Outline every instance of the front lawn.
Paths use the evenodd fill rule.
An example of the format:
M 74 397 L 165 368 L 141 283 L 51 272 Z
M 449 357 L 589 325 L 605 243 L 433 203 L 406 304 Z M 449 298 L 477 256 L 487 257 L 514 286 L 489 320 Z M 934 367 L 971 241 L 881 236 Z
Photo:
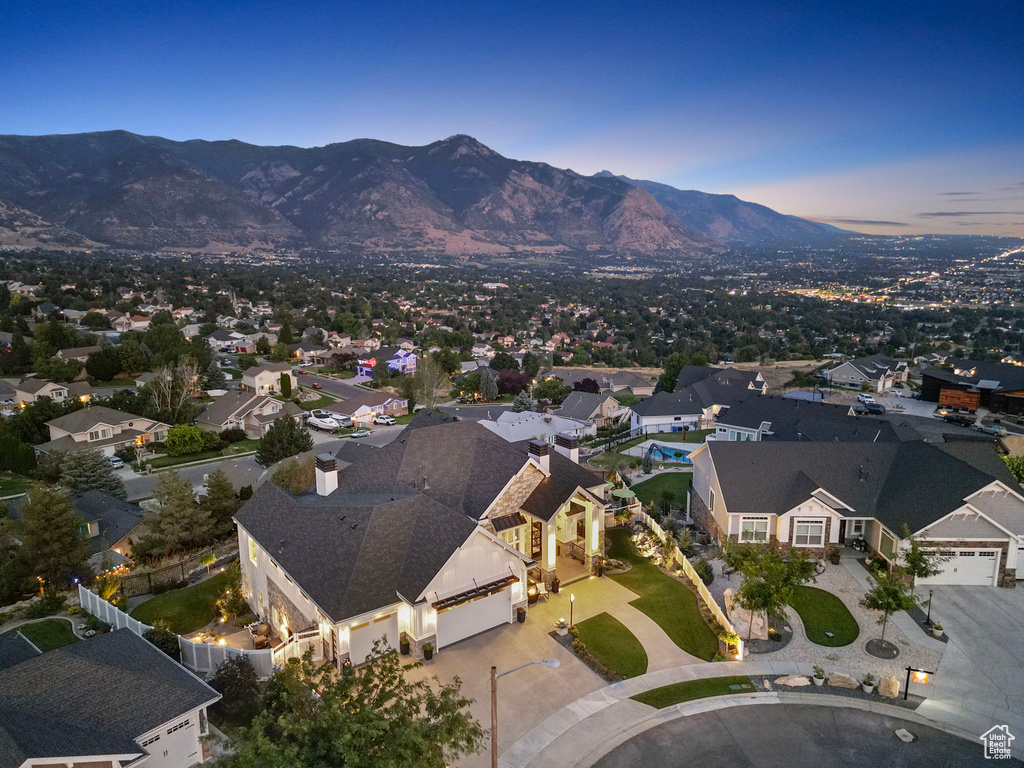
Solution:
M 75 636 L 68 621 L 61 619 L 51 618 L 19 626 L 8 634 L 14 634 L 20 632 L 41 651 L 46 652 L 64 646 L 79 642 L 79 638 Z
M 410 413 L 395 417 L 397 425 L 405 425 L 411 422 L 415 416 L 415 413 Z
M 648 659 L 642 644 L 622 623 L 607 613 L 602 613 L 575 625 L 579 638 L 598 661 L 606 667 L 624 678 L 634 677 L 643 674 L 647 671 Z
M 809 640 L 819 645 L 831 647 L 846 646 L 855 641 L 859 634 L 859 627 L 855 619 L 840 598 L 822 589 L 806 586 L 796 587 L 791 605 L 799 614 Z M 832 633 L 832 637 L 827 636 L 826 632 Z
M 647 480 L 637 483 L 630 487 L 642 503 L 646 505 L 658 502 L 666 491 L 672 494 L 674 505 L 681 507 L 685 504 L 687 491 L 692 482 L 692 473 L 667 472 L 655 476 Z
M 0 497 L 18 494 L 26 492 L 31 482 L 31 479 L 9 472 L 0 472 Z
M 317 399 L 312 401 L 304 402 L 301 401 L 297 403 L 303 410 L 308 411 L 316 410 L 324 408 L 338 402 L 339 398 L 326 395 L 322 395 Z
M 196 585 L 172 591 L 152 598 L 142 603 L 131 612 L 132 617 L 148 625 L 164 624 L 173 632 L 184 635 L 195 631 L 207 625 L 217 617 L 216 602 L 229 586 L 229 573 L 223 572 Z
M 647 615 L 660 626 L 678 647 L 698 658 L 710 661 L 718 651 L 718 639 L 701 616 L 697 598 L 683 583 L 665 574 L 652 562 L 637 554 L 628 531 L 618 529 L 607 532 L 611 542 L 608 557 L 632 563 L 631 571 L 608 576 L 641 597 L 629 603 Z
M 756 691 L 754 686 L 748 676 L 728 676 L 683 682 L 653 689 L 631 697 L 635 701 L 660 709 L 680 703 L 702 698 Z

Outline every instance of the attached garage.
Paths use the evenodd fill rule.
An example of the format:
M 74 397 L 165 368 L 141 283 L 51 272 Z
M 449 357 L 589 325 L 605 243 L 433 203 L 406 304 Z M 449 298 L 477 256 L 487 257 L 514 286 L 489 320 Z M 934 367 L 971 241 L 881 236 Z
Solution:
M 450 607 L 438 609 L 436 631 L 438 649 L 442 648 L 502 624 L 506 624 L 512 621 L 512 591 L 510 586 L 506 586 L 499 591 L 473 598 Z
M 976 585 L 993 586 L 997 585 L 997 577 L 999 570 L 1001 550 L 992 548 L 984 549 L 958 549 L 948 550 L 953 556 L 943 564 L 942 572 L 932 577 L 917 580 L 917 585 Z
M 389 614 L 370 619 L 351 628 L 349 638 L 349 651 L 351 661 L 355 664 L 363 663 L 372 650 L 374 642 L 384 637 L 392 648 L 398 649 L 400 639 L 398 627 L 398 613 L 396 611 Z

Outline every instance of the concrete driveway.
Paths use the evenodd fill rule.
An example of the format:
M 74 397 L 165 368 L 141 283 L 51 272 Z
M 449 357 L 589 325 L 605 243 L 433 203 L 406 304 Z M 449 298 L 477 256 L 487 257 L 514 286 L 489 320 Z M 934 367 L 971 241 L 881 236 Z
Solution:
M 933 586 L 932 620 L 942 624 L 950 639 L 937 671 L 934 693 L 936 697 L 956 700 L 964 697 L 996 704 L 1001 707 L 1024 714 L 1024 589 L 1007 589 L 979 586 Z

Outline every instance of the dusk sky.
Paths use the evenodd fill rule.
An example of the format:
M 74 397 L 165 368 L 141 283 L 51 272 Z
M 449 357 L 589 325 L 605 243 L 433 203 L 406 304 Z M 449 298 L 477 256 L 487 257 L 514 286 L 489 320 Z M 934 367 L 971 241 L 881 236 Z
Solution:
M 310 146 L 364 137 L 421 145 L 455 133 L 469 133 L 506 156 L 547 162 L 588 174 L 604 169 L 689 189 L 731 193 L 791 213 L 866 232 L 1024 235 L 1024 1 L 742 2 L 431 3 L 51 2 L 6 0 L 0 7 L 0 72 L 4 72 L 0 133 L 41 134 L 121 129 L 179 139 L 239 139 L 253 143 Z

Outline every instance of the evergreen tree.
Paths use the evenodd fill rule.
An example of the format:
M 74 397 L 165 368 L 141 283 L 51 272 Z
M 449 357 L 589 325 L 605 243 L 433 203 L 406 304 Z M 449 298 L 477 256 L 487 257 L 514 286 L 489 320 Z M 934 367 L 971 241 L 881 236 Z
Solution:
M 218 667 L 210 679 L 210 685 L 222 695 L 222 699 L 214 705 L 213 709 L 225 717 L 233 721 L 249 722 L 259 711 L 260 699 L 262 684 L 249 658 L 243 655 L 228 658 Z
M 515 396 L 512 403 L 512 408 L 513 412 L 519 413 L 532 410 L 535 406 L 535 402 L 530 396 L 528 390 L 524 390 Z
M 285 320 L 283 323 L 278 335 L 278 341 L 279 345 L 285 345 L 294 343 L 294 335 L 289 321 Z
M 540 368 L 540 361 L 537 355 L 532 352 L 528 352 L 524 354 L 522 362 L 522 371 L 531 377 L 535 377 L 538 373 Z
M 214 526 L 215 535 L 224 535 L 231 532 L 233 526 L 232 517 L 240 506 L 235 490 L 227 476 L 221 469 L 217 469 L 207 477 L 205 488 L 206 492 L 200 501 L 201 505 L 209 514 Z
M 122 500 L 126 498 L 126 491 L 123 483 L 117 475 L 107 459 L 99 449 L 88 449 L 67 453 L 61 462 L 60 469 L 60 485 L 67 489 L 70 494 L 77 495 L 93 489 L 104 491 Z
M 33 575 L 41 579 L 46 589 L 64 590 L 68 585 L 72 577 L 86 577 L 90 572 L 86 561 L 90 552 L 89 544 L 81 529 L 83 521 L 74 510 L 65 493 L 59 488 L 36 485 L 29 494 L 28 500 L 21 508 L 21 540 Z
M 665 362 L 663 368 L 663 372 L 658 381 L 658 388 L 660 391 L 671 392 L 675 391 L 676 382 L 679 372 L 683 366 L 687 364 L 687 357 L 685 353 L 681 352 L 675 352 L 668 357 Z
M 255 349 L 258 354 L 268 356 L 271 354 L 272 348 L 269 339 L 266 335 L 262 335 L 256 340 Z
M 495 374 L 488 368 L 483 368 L 481 371 L 479 387 L 479 393 L 483 399 L 489 401 L 497 399 L 499 395 L 497 381 Z
M 211 361 L 205 370 L 202 379 L 202 383 L 204 390 L 217 390 L 226 388 L 227 381 L 225 373 L 215 361 Z
M 33 588 L 28 557 L 24 547 L 19 544 L 16 537 L 16 522 L 8 515 L 8 508 L 5 502 L 0 501 L 0 605 L 6 605 L 18 601 Z
M 292 393 L 292 386 L 291 377 L 288 372 L 282 372 L 280 376 L 280 390 L 283 397 L 287 399 L 291 397 Z
M 208 509 L 196 503 L 194 490 L 190 481 L 180 477 L 175 470 L 160 474 L 154 493 L 159 504 L 159 508 L 147 512 L 144 516 L 145 533 L 133 548 L 144 557 L 156 557 L 191 551 L 210 544 L 214 538 L 214 525 Z
M 269 466 L 283 459 L 313 449 L 313 439 L 305 425 L 288 416 L 282 416 L 275 420 L 266 433 L 260 440 L 256 455 L 256 462 L 263 466 Z

